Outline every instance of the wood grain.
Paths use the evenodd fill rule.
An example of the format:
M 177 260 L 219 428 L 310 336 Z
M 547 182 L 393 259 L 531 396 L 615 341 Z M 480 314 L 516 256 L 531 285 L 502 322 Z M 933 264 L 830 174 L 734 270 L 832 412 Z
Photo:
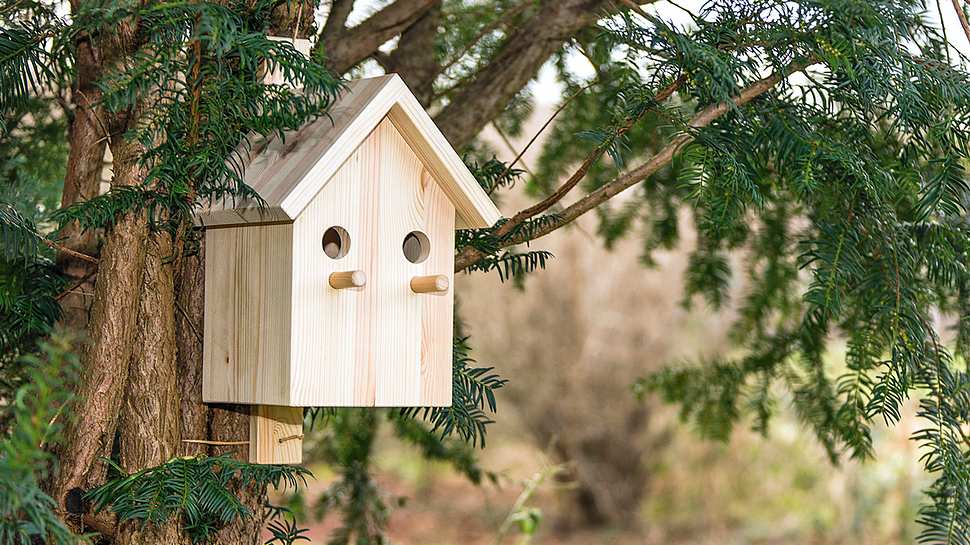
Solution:
M 204 402 L 251 403 L 290 405 L 289 385 L 292 290 L 292 225 L 261 225 L 207 230 L 206 237 L 203 392 Z
M 335 272 L 330 274 L 328 278 L 328 284 L 335 289 L 344 289 L 361 288 L 366 285 L 366 275 L 363 271 L 357 270 L 351 271 Z
M 275 136 L 261 141 L 249 142 L 239 150 L 241 156 L 248 157 L 244 179 L 265 201 L 262 209 L 253 201 L 218 201 L 198 211 L 196 218 L 199 225 L 220 226 L 296 220 L 324 186 L 332 180 L 336 172 L 384 119 L 389 117 L 428 170 L 433 174 L 456 207 L 459 227 L 489 227 L 502 217 L 497 209 L 399 76 L 392 74 L 353 81 L 324 117 L 286 135 L 285 141 Z
M 249 462 L 261 464 L 298 464 L 302 462 L 303 428 L 303 409 L 299 407 L 286 407 L 266 405 L 254 405 L 251 410 L 250 423 Z
M 425 294 L 442 294 L 448 292 L 450 284 L 447 276 L 443 275 L 430 275 L 426 276 L 419 276 L 413 277 L 410 281 L 410 288 L 414 293 Z
M 230 227 L 207 230 L 204 400 L 221 402 L 293 406 L 438 406 L 451 404 L 452 326 L 455 208 L 441 185 L 390 120 L 385 120 L 368 136 L 313 199 L 293 224 Z M 430 246 L 422 263 L 411 263 L 402 250 L 405 238 L 413 231 L 424 233 Z M 331 227 L 343 227 L 348 238 L 345 256 L 331 258 L 323 249 L 323 235 Z M 366 286 L 336 290 L 330 280 L 357 271 L 366 276 Z M 410 280 L 427 277 L 430 287 L 417 290 L 437 293 L 414 293 Z

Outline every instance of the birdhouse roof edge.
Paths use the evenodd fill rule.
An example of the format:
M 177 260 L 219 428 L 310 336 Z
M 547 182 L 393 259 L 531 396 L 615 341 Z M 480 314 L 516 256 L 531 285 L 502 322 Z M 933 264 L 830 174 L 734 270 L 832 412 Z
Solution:
M 206 226 L 226 226 L 273 222 L 293 222 L 360 145 L 386 117 L 392 122 L 424 165 L 432 174 L 456 209 L 458 227 L 477 228 L 492 226 L 501 218 L 501 214 L 467 167 L 401 78 L 393 73 L 349 82 L 348 89 L 331 107 L 329 115 L 306 125 L 300 132 L 307 132 L 302 137 L 312 141 L 296 144 L 305 146 L 304 155 L 316 154 L 315 158 L 277 160 L 287 152 L 286 144 L 277 145 L 281 151 L 253 174 L 256 183 L 251 184 L 267 202 L 262 209 L 248 206 L 215 208 L 197 214 L 197 223 Z M 250 184 L 249 166 L 245 178 Z

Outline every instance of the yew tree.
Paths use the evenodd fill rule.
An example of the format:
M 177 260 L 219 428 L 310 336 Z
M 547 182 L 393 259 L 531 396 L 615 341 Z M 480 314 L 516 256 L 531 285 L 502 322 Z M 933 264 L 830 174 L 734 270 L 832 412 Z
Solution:
M 709 0 L 697 6 L 624 0 L 247 0 L 73 0 L 69 3 L 17 0 L 0 6 L 0 234 L 5 242 L 0 261 L 0 421 L 5 433 L 0 453 L 0 541 L 74 543 L 81 533 L 103 543 L 257 543 L 266 524 L 276 542 L 293 543 L 301 533 L 282 508 L 266 504 L 267 487 L 296 484 L 307 475 L 304 468 L 245 464 L 248 408 L 200 403 L 203 247 L 191 213 L 211 199 L 253 197 L 240 171 L 247 142 L 285 133 L 325 114 L 347 78 L 383 71 L 399 73 L 495 199 L 518 182 L 535 201 L 489 228 L 458 233 L 456 270 L 493 273 L 516 280 L 552 262 L 540 238 L 591 212 L 605 245 L 627 236 L 642 237 L 644 263 L 678 240 L 680 213 L 689 211 L 698 240 L 690 259 L 686 295 L 717 308 L 727 304 L 732 275 L 748 278 L 734 327 L 738 358 L 683 365 L 643 379 L 635 387 L 680 404 L 704 435 L 724 439 L 737 421 L 767 432 L 779 402 L 789 403 L 833 458 L 875 456 L 869 432 L 875 423 L 898 421 L 905 399 L 916 396 L 925 427 L 913 437 L 934 480 L 919 516 L 925 543 L 970 544 L 970 377 L 966 370 L 970 339 L 970 189 L 966 177 L 970 112 L 968 61 L 948 40 L 970 40 L 961 3 L 927 5 L 911 0 Z M 382 411 L 309 410 L 306 424 L 328 429 L 321 453 L 340 473 L 323 506 L 345 515 L 334 542 L 381 543 L 386 511 L 367 464 L 379 421 L 430 457 L 447 460 L 475 481 L 483 477 L 470 448 L 482 445 L 502 378 L 472 361 L 460 331 L 455 349 L 453 408 Z M 564 90 L 534 169 L 497 161 L 479 135 L 486 126 L 516 136 L 533 108 L 528 85 L 544 65 L 552 66 Z M 933 12 L 956 9 L 968 35 L 945 36 Z M 270 36 L 307 37 L 314 43 L 310 59 Z M 834 342 L 847 343 L 843 373 L 825 366 Z M 263 72 L 280 69 L 301 89 L 264 83 Z M 587 78 L 569 69 L 579 57 L 593 69 Z M 646 310 L 635 319 L 663 321 Z

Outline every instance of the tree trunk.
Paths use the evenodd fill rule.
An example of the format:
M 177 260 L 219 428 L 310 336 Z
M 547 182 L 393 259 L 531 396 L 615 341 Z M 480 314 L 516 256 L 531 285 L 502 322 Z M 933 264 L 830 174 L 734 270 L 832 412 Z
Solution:
M 82 375 L 72 421 L 66 429 L 58 476 L 53 487 L 53 498 L 69 512 L 73 510 L 65 502 L 70 497 L 74 501 L 80 493 L 91 489 L 104 481 L 107 466 L 99 459 L 110 456 L 115 440 L 119 414 L 128 384 L 129 365 L 131 361 L 144 273 L 148 225 L 143 213 L 128 213 L 118 220 L 107 235 L 100 260 L 90 324 L 87 331 L 90 340 L 82 354 Z M 132 185 L 143 179 L 144 173 L 138 169 L 136 160 L 140 150 L 116 136 L 112 142 L 116 185 Z
M 602 17 L 605 9 L 612 3 L 608 0 L 543 0 L 535 14 L 512 32 L 490 63 L 475 75 L 473 79 L 459 88 L 447 105 L 435 118 L 436 123 L 452 145 L 457 148 L 465 147 L 492 120 L 501 113 L 511 100 L 533 78 L 544 63 L 575 33 Z
M 99 105 L 101 94 L 96 84 L 101 72 L 100 52 L 89 36 L 82 34 L 75 41 L 75 58 L 76 80 L 70 97 L 74 107 L 68 135 L 70 149 L 62 193 L 61 206 L 65 207 L 96 196 L 99 192 L 104 155 L 108 136 L 103 121 L 103 108 Z M 87 326 L 92 300 L 90 294 L 95 290 L 93 277 L 97 268 L 92 264 L 62 252 L 57 255 L 57 265 L 75 287 L 61 301 L 62 321 L 67 327 L 80 330 Z M 97 232 L 83 230 L 76 223 L 67 226 L 61 231 L 62 243 L 72 250 L 90 255 L 97 254 Z

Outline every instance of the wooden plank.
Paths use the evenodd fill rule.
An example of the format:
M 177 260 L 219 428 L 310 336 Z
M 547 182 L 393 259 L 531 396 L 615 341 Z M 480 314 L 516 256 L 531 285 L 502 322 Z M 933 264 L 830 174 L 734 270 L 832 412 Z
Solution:
M 387 114 L 407 143 L 438 182 L 441 188 L 455 207 L 458 219 L 457 224 L 459 228 L 480 228 L 493 226 L 502 216 L 499 211 L 426 112 L 409 90 L 400 94 L 399 99 Z
M 293 286 L 294 290 L 292 364 L 290 384 L 293 404 L 308 406 L 368 406 L 373 404 L 373 368 L 369 347 L 371 315 L 376 312 L 373 287 L 376 280 L 373 275 L 375 258 L 378 176 L 382 159 L 377 137 L 369 137 L 341 167 L 332 181 L 323 188 L 294 224 L 294 253 Z M 349 247 L 345 256 L 335 260 L 326 255 L 321 245 L 323 233 L 332 226 L 341 226 L 349 235 Z M 336 290 L 329 285 L 330 274 L 343 271 L 362 271 L 367 278 L 365 287 Z
M 290 311 L 291 307 L 292 224 L 213 229 L 206 232 L 206 258 L 204 331 L 203 400 L 207 402 L 248 403 L 289 405 Z
M 374 295 L 377 299 L 377 312 L 373 317 L 371 348 L 373 353 L 376 392 L 374 403 L 378 406 L 415 406 L 421 403 L 421 335 L 420 328 L 423 296 L 411 292 L 409 284 L 412 277 L 426 275 L 425 265 L 411 263 L 405 258 L 402 248 L 405 237 L 412 231 L 426 229 L 422 185 L 423 165 L 390 122 L 386 121 L 379 126 L 376 132 L 381 144 L 382 164 L 380 175 L 380 208 L 378 219 Z
M 330 110 L 328 115 L 288 134 L 285 141 L 275 137 L 254 144 L 253 156 L 247 162 L 245 181 L 261 195 L 274 218 L 296 219 L 334 175 L 344 162 L 385 118 L 390 119 L 426 168 L 430 171 L 456 208 L 459 227 L 489 227 L 501 218 L 501 214 L 405 84 L 396 74 L 353 81 Z M 222 224 L 251 221 L 253 213 L 225 214 L 231 208 L 252 209 L 253 203 L 232 203 L 222 202 L 200 211 L 197 216 L 199 224 Z
M 428 260 L 424 264 L 426 274 L 447 276 L 449 289 L 443 296 L 431 295 L 418 296 L 422 302 L 421 327 L 421 393 L 420 406 L 450 406 L 452 402 L 452 357 L 454 328 L 454 271 L 455 210 L 451 202 L 429 172 L 425 171 L 422 177 L 422 199 L 425 204 L 426 233 L 433 242 Z
M 250 423 L 249 462 L 260 464 L 298 464 L 302 462 L 303 428 L 303 409 L 299 407 L 285 407 L 266 405 L 256 405 L 251 408 Z
M 372 346 L 376 389 L 374 402 L 378 406 L 418 406 L 450 403 L 450 392 L 453 289 L 442 295 L 414 293 L 409 285 L 414 276 L 445 275 L 450 284 L 453 278 L 454 208 L 436 181 L 392 123 L 384 122 L 377 129 L 383 157 L 380 178 L 380 203 L 375 291 L 377 311 L 372 317 Z M 406 259 L 402 248 L 405 237 L 413 231 L 419 231 L 427 235 L 430 246 L 427 260 L 414 264 Z M 446 372 L 448 376 L 444 383 L 440 379 Z

